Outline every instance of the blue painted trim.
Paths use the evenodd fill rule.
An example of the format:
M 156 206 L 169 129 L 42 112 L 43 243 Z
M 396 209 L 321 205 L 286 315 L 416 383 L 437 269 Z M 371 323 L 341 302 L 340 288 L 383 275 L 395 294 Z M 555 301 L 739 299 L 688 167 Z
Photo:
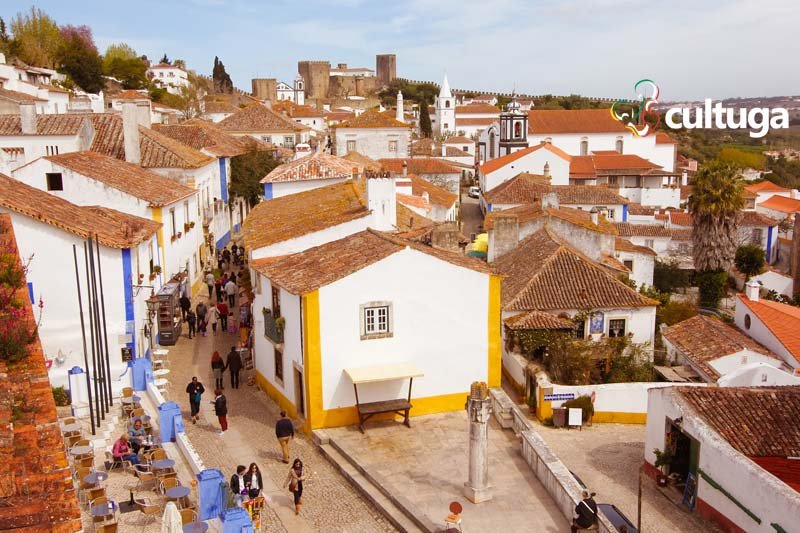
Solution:
M 623 222 L 627 222 L 628 218 L 628 206 L 627 204 L 623 204 L 622 209 L 623 207 L 622 214 L 622 220 Z
M 216 245 L 215 245 L 217 249 L 221 249 L 225 247 L 230 240 L 230 232 L 226 232 L 218 241 L 217 239 Z
M 132 355 L 135 360 L 136 356 L 136 345 L 135 340 L 136 336 L 133 286 L 131 249 L 122 249 L 122 267 L 124 294 L 126 329 L 126 333 L 131 334 L 131 342 L 125 343 L 132 351 Z
M 264 199 L 267 200 L 272 199 L 273 197 L 272 183 L 265 183 L 264 186 Z
M 220 174 L 220 181 L 221 199 L 226 202 L 228 201 L 228 192 L 227 179 L 226 162 L 227 158 L 219 158 Z
M 33 305 L 35 305 L 35 299 L 33 287 L 33 283 L 31 282 L 27 282 L 27 286 L 30 302 Z
M 241 228 L 241 224 L 235 224 L 234 227 L 234 232 L 239 232 Z
M 767 262 L 769 262 L 771 258 L 772 236 L 774 227 L 768 227 L 767 245 L 766 250 L 766 254 Z
M 492 204 L 487 204 L 487 210 L 488 212 L 492 212 Z

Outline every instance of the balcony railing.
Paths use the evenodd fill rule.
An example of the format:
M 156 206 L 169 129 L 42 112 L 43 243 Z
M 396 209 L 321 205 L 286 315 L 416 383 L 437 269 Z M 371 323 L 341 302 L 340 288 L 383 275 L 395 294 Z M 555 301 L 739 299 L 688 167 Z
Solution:
M 265 308 L 263 309 L 264 321 L 264 335 L 272 341 L 273 343 L 280 344 L 284 342 L 284 329 L 283 325 L 284 319 L 281 317 L 274 317 L 271 310 Z

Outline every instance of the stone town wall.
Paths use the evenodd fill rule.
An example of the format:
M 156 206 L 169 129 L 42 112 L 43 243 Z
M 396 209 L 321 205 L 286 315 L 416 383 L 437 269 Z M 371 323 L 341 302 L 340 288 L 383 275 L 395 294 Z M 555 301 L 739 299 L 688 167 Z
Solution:
M 305 98 L 308 100 L 323 98 L 327 97 L 330 77 L 330 63 L 326 61 L 300 61 L 298 64 L 298 71 L 305 83 Z

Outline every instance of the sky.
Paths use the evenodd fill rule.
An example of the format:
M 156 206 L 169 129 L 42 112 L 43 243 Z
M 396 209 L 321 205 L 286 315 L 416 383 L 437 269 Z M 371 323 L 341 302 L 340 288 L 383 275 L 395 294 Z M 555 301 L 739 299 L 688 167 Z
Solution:
M 446 72 L 452 88 L 521 93 L 633 98 L 633 84 L 644 77 L 655 80 L 660 87 L 662 102 L 691 99 L 793 95 L 800 94 L 800 39 L 795 38 L 800 20 L 800 3 L 795 0 L 674 0 L 667 2 L 625 0 L 410 0 L 390 2 L 383 0 L 141 0 L 117 9 L 114 2 L 91 0 L 72 1 L 53 0 L 34 3 L 62 24 L 89 24 L 101 52 L 110 44 L 124 41 L 156 62 L 166 52 L 171 59 L 183 58 L 191 69 L 210 75 L 214 56 L 220 57 L 236 86 L 249 91 L 251 77 L 272 77 L 292 83 L 299 60 L 322 60 L 375 69 L 375 54 L 396 53 L 398 77 L 440 82 Z M 0 13 L 8 22 L 15 12 L 31 5 L 19 0 L 0 0 Z

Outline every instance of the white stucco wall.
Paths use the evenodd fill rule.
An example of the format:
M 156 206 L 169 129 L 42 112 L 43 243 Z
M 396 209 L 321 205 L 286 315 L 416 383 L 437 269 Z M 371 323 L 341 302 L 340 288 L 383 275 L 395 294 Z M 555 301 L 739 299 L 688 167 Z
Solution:
M 800 385 L 800 375 L 792 374 L 767 363 L 762 362 L 760 363 L 751 363 L 741 367 L 729 374 L 722 377 L 717 380 L 717 384 L 722 387 L 779 386 Z
M 331 179 L 319 179 L 275 182 L 271 184 L 272 192 L 272 199 L 319 188 L 337 183 L 342 182 L 350 178 L 333 178 Z
M 353 387 L 343 369 L 410 361 L 423 371 L 426 376 L 414 380 L 413 397 L 428 397 L 468 391 L 472 381 L 488 379 L 488 339 L 487 335 L 489 276 L 455 266 L 413 249 L 405 249 L 338 281 L 324 287 L 319 290 L 321 331 L 323 400 L 325 409 L 355 405 Z M 360 340 L 360 305 L 377 301 L 391 302 L 393 318 L 392 338 Z M 360 400 L 366 402 L 405 397 L 408 382 L 393 381 L 359 387 Z
M 633 267 L 629 278 L 636 283 L 637 289 L 643 286 L 653 286 L 653 277 L 655 257 L 649 254 L 623 251 L 617 251 L 615 255 L 618 260 L 622 262 L 629 261 L 633 261 Z
M 735 307 L 735 323 L 737 328 L 783 359 L 791 368 L 800 368 L 800 363 L 774 335 L 755 313 L 751 312 L 741 300 L 741 296 L 737 295 Z M 751 323 L 748 329 L 745 325 L 745 316 L 750 315 Z
M 348 152 L 347 141 L 355 141 L 355 151 L 372 159 L 409 157 L 410 128 L 344 128 L 340 127 L 335 129 L 335 155 L 344 156 Z M 397 151 L 389 151 L 389 141 L 397 141 Z
M 546 149 L 539 149 L 520 158 L 492 172 L 485 174 L 481 173 L 480 180 L 481 190 L 487 192 L 523 172 L 542 175 L 544 171 L 544 166 L 547 162 L 550 167 L 551 185 L 569 185 L 569 172 L 570 162 Z
M 290 254 L 300 252 L 310 248 L 341 239 L 347 236 L 364 230 L 371 226 L 372 216 L 367 214 L 367 216 L 302 236 L 273 244 L 269 246 L 258 248 L 250 251 L 251 259 L 257 259 Z

